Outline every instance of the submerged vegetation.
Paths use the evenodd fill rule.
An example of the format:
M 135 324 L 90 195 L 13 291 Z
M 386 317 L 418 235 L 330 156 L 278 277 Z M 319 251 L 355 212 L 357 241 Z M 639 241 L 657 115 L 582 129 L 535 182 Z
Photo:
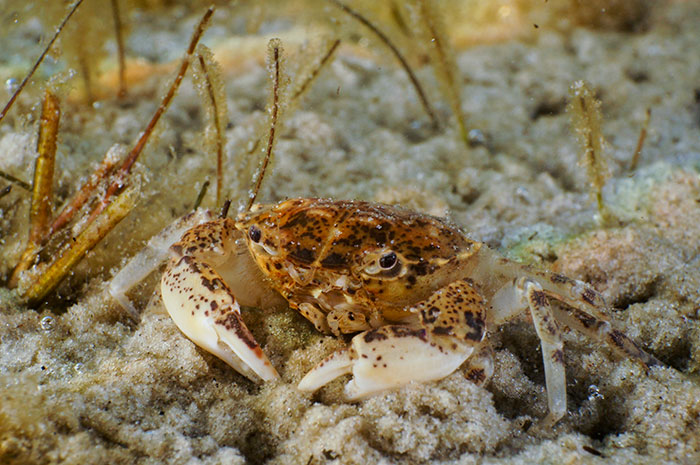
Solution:
M 29 238 L 21 259 L 14 269 L 7 285 L 19 288 L 20 295 L 31 307 L 40 304 L 47 295 L 54 290 L 78 262 L 108 234 L 137 204 L 140 180 L 131 175 L 131 169 L 138 158 L 161 116 L 166 110 L 185 74 L 198 42 L 213 12 L 210 7 L 195 30 L 189 48 L 175 79 L 147 127 L 132 149 L 119 166 L 112 153 L 108 153 L 105 160 L 56 217 L 51 219 L 54 163 L 59 126 L 60 109 L 57 97 L 50 90 L 46 91 L 40 122 L 38 149 L 31 204 Z M 57 251 L 53 261 L 42 265 L 39 261 L 41 249 L 55 237 L 60 242 L 52 247 Z M 75 225 L 68 235 L 59 238 L 57 234 L 75 220 Z M 66 18 L 74 12 L 74 7 Z
M 600 103 L 584 81 L 575 81 L 570 88 L 570 100 L 568 108 L 571 117 L 572 127 L 577 139 L 580 150 L 580 165 L 585 168 L 591 189 L 592 196 L 596 202 L 602 224 L 610 221 L 610 214 L 603 201 L 603 187 L 611 175 L 608 165 L 608 160 L 605 151 L 605 142 L 602 132 L 602 118 L 600 110 Z
M 132 149 L 125 156 L 120 146 L 114 146 L 83 184 L 53 218 L 54 165 L 59 134 L 60 96 L 68 93 L 66 84 L 44 84 L 43 108 L 39 122 L 38 150 L 33 184 L 28 184 L 10 173 L 0 172 L 3 178 L 22 189 L 32 191 L 28 220 L 28 237 L 23 251 L 6 279 L 9 287 L 17 289 L 26 302 L 37 305 L 60 284 L 87 252 L 95 247 L 135 206 L 139 197 L 140 175 L 131 172 L 192 64 L 194 86 L 198 91 L 205 117 L 202 146 L 216 166 L 216 188 L 213 203 L 205 200 L 209 179 L 204 179 L 195 205 L 208 204 L 220 209 L 226 199 L 236 198 L 242 194 L 226 188 L 223 172 L 229 115 L 222 71 L 210 49 L 199 42 L 213 14 L 211 7 L 197 26 L 171 86 Z M 441 130 L 443 116 L 430 100 L 423 84 L 433 81 L 418 77 L 419 64 L 427 64 L 432 70 L 442 101 L 437 107 L 450 106 L 457 128 L 458 138 L 469 145 L 466 117 L 463 111 L 460 78 L 450 35 L 449 15 L 465 8 L 463 3 L 413 0 L 404 4 L 360 2 L 352 7 L 338 0 L 315 3 L 324 12 L 335 11 L 329 18 L 296 10 L 300 14 L 307 14 L 320 36 L 303 45 L 288 66 L 280 39 L 272 39 L 268 46 L 267 59 L 271 81 L 266 118 L 260 118 L 246 148 L 235 155 L 235 188 L 254 185 L 245 199 L 239 202 L 250 207 L 274 158 L 274 149 L 287 115 L 293 113 L 319 73 L 332 62 L 342 41 L 355 46 L 367 35 L 378 40 L 378 46 L 387 48 L 401 65 L 435 131 Z M 166 8 L 155 4 L 108 2 L 78 0 L 66 9 L 55 3 L 43 18 L 44 23 L 60 24 L 38 59 L 11 97 L 0 115 L 1 123 L 47 55 L 57 54 L 53 47 L 57 40 L 68 67 L 78 69 L 82 77 L 83 105 L 91 104 L 102 91 L 97 92 L 98 73 L 107 57 L 104 45 L 107 37 L 100 26 L 107 11 L 112 12 L 119 81 L 116 97 L 122 100 L 127 94 L 127 66 L 124 35 L 129 27 L 125 17 L 138 8 Z M 579 142 L 581 157 L 602 224 L 609 223 L 612 217 L 603 200 L 603 187 L 610 176 L 601 128 L 600 103 L 582 80 L 571 85 L 569 109 L 574 132 Z M 249 32 L 260 27 L 259 19 L 266 14 L 274 14 L 270 3 L 240 13 L 250 15 Z M 617 15 L 646 18 L 644 2 L 636 2 L 637 9 L 616 8 Z M 649 120 L 649 111 L 630 165 L 632 171 L 637 167 Z M 489 6 L 475 1 L 472 12 L 477 17 L 488 17 Z M 570 17 L 572 23 L 587 22 L 588 9 L 582 8 Z M 509 10 L 498 10 L 504 16 L 527 11 L 526 2 Z M 11 185 L 3 187 L 1 195 L 4 199 L 12 192 Z M 36 2 L 25 11 L 30 14 L 41 6 Z M 70 74 L 52 82 L 71 80 Z M 552 11 L 562 11 L 558 4 Z M 63 232 L 71 224 L 72 231 Z
M 322 337 L 295 312 L 247 311 L 251 330 L 281 371 L 284 382 L 258 388 L 183 340 L 162 312 L 153 276 L 132 292 L 141 311 L 136 324 L 105 293 L 109 277 L 161 228 L 200 205 L 208 209 L 245 208 L 259 188 L 259 202 L 295 195 L 367 198 L 450 216 L 479 240 L 593 283 L 613 307 L 621 328 L 684 374 L 700 370 L 697 268 L 700 183 L 697 173 L 697 123 L 686 123 L 689 89 L 669 91 L 663 68 L 686 66 L 679 57 L 690 27 L 671 33 L 653 25 L 653 1 L 491 0 L 382 2 L 329 0 L 217 3 L 217 13 L 206 12 L 210 2 L 83 0 L 38 16 L 43 4 L 0 9 L 5 44 L 14 48 L 13 20 L 24 21 L 25 47 L 0 64 L 7 103 L 0 122 L 0 220 L 1 280 L 0 463 L 95 462 L 312 463 L 401 460 L 419 463 L 489 461 L 588 460 L 592 450 L 620 462 L 693 457 L 698 449 L 698 386 L 668 370 L 649 377 L 567 333 L 567 374 L 572 377 L 569 418 L 546 435 L 527 426 L 543 414 L 543 376 L 531 352 L 534 333 L 516 321 L 495 334 L 497 369 L 489 389 L 476 388 L 459 373 L 435 385 L 416 386 L 356 404 L 343 402 L 340 382 L 311 398 L 289 387 L 343 341 Z M 585 198 L 589 189 L 602 217 L 625 201 L 638 222 L 596 223 Z M 572 91 L 573 131 L 562 110 L 570 80 L 586 78 L 592 85 Z M 592 88 L 604 103 L 609 148 L 604 143 Z M 465 133 L 480 129 L 489 143 L 465 148 Z M 627 67 L 647 65 L 656 67 L 627 80 Z M 73 56 L 75 46 L 89 41 L 94 50 Z M 654 125 L 644 118 L 644 108 L 654 105 Z M 543 102 L 545 111 L 533 117 L 529 107 Z M 682 25 L 686 17 L 675 10 L 667 16 Z M 643 55 L 649 42 L 664 53 Z M 50 57 L 28 74 L 39 54 Z M 65 27 L 54 42 L 50 37 L 65 18 Z M 586 171 L 576 167 L 576 159 L 586 160 Z M 574 135 L 582 139 L 577 159 Z M 674 3 L 682 13 L 690 2 Z M 611 12 L 601 18 L 601 4 Z
M 8 283 L 10 287 L 18 287 L 27 302 L 36 305 L 53 290 L 90 249 L 94 248 L 110 230 L 133 209 L 138 195 L 137 180 L 132 179 L 131 170 L 177 91 L 190 65 L 194 67 L 194 81 L 203 103 L 207 120 L 203 140 L 216 159 L 217 173 L 215 205 L 219 207 L 223 204 L 223 153 L 226 142 L 225 130 L 228 117 L 221 73 L 209 48 L 198 43 L 213 13 L 211 7 L 196 29 L 174 81 L 151 120 L 132 149 L 120 164 L 110 154 L 55 218 L 51 221 L 53 173 L 60 110 L 57 98 L 47 90 L 40 126 L 39 147 L 31 205 L 29 238 L 21 258 L 14 268 Z M 254 200 L 269 164 L 273 159 L 273 148 L 282 123 L 282 113 L 293 109 L 340 45 L 340 39 L 323 39 L 318 46 L 303 53 L 293 69 L 295 80 L 291 91 L 280 39 L 273 39 L 269 44 L 268 58 L 272 80 L 272 89 L 267 122 L 259 126 L 268 136 L 256 135 L 250 144 L 252 148 L 240 164 L 238 186 L 253 177 L 257 149 L 263 147 L 262 141 L 266 140 L 253 189 L 248 197 L 248 209 Z M 63 51 L 69 57 L 67 65 L 80 69 L 86 103 L 91 104 L 95 99 L 94 84 L 100 63 L 104 58 L 104 35 L 101 30 L 98 11 L 100 2 L 94 1 L 81 9 L 82 0 L 78 0 L 68 11 L 50 42 L 3 110 L 1 121 L 62 32 Z M 437 8 L 428 1 L 420 1 L 409 7 L 414 26 L 423 31 L 419 38 L 431 59 L 443 92 L 455 114 L 463 141 L 467 141 L 459 91 L 455 81 L 456 65 Z M 392 51 L 406 71 L 436 129 L 439 124 L 435 113 L 412 68 L 386 34 L 359 13 L 337 0 L 331 0 L 335 5 L 365 26 Z M 118 2 L 114 0 L 110 3 L 114 21 L 119 67 L 119 86 L 118 97 L 123 98 L 127 91 L 123 34 L 124 27 Z M 78 214 L 88 217 L 78 221 L 72 231 L 52 247 L 59 251 L 58 258 L 52 263 L 40 266 L 40 253 L 60 231 L 71 223 Z M 56 5 L 43 17 L 50 22 L 60 9 Z M 109 208 L 113 200 L 122 206 Z M 85 40 L 91 42 L 92 47 L 84 47 Z M 5 174 L 5 179 L 14 180 L 13 175 Z M 68 22 L 77 11 L 76 20 Z M 206 193 L 206 183 L 199 197 Z M 322 47 L 327 50 L 321 54 L 317 53 Z M 135 186 L 126 189 L 129 182 Z M 106 214 L 106 219 L 96 220 Z

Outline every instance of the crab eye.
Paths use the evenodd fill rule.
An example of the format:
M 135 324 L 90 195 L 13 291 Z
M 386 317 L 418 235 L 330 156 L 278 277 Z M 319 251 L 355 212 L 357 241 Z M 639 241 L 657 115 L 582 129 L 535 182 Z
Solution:
M 259 227 L 258 227 L 254 225 L 251 225 L 248 231 L 248 235 L 251 241 L 258 243 L 261 239 L 262 233 Z
M 396 253 L 392 251 L 385 254 L 380 257 L 379 262 L 380 267 L 385 270 L 390 269 L 396 265 L 397 261 L 397 257 Z

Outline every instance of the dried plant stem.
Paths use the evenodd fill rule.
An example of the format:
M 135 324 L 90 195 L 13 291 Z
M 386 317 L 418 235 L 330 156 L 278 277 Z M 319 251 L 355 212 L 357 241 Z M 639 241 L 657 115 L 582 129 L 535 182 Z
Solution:
M 209 180 L 206 180 L 203 184 L 197 197 L 195 203 L 192 210 L 196 210 L 201 204 L 207 192 L 210 182 Z
M 271 39 L 269 46 L 269 52 L 272 57 L 273 74 L 272 97 L 272 103 L 270 111 L 270 126 L 266 153 L 261 165 L 258 176 L 246 207 L 246 210 L 250 210 L 256 199 L 270 161 L 274 144 L 279 112 L 280 88 L 280 59 L 281 47 L 279 39 Z
M 104 212 L 86 227 L 77 237 L 69 239 L 68 244 L 64 246 L 56 258 L 23 295 L 29 305 L 34 306 L 38 305 L 42 299 L 57 287 L 75 265 L 93 248 L 125 217 L 131 212 L 137 202 L 139 191 L 138 187 L 131 186 L 117 195 Z
M 215 96 L 214 89 L 209 75 L 209 71 L 206 63 L 202 55 L 198 55 L 199 62 L 204 74 L 207 86 L 207 90 L 213 109 L 212 115 L 213 119 L 213 126 L 215 127 L 216 135 L 216 150 L 217 172 L 216 197 L 216 204 L 217 206 L 221 205 L 221 199 L 223 184 L 223 157 L 224 135 L 221 130 L 221 126 L 219 120 L 219 116 L 217 106 L 217 100 Z
M 37 244 L 28 242 L 23 252 L 8 281 L 7 285 L 9 288 L 13 288 L 17 287 L 20 278 L 20 274 L 30 268 L 35 262 L 40 249 Z
M 226 218 L 228 214 L 231 204 L 231 200 L 227 199 L 224 203 L 221 209 L 219 216 L 219 218 Z
M 54 220 L 51 225 L 48 232 L 49 237 L 65 227 L 73 218 L 76 213 L 88 202 L 98 185 L 105 179 L 114 172 L 118 161 L 113 155 L 112 151 L 110 151 L 86 182 L 72 198 L 70 202 L 63 208 Z
M 127 91 L 125 73 L 125 50 L 123 38 L 123 29 L 118 0 L 111 0 L 112 11 L 113 15 L 115 31 L 115 37 L 117 46 L 119 81 L 118 98 L 122 99 L 127 96 Z
M 197 57 L 209 104 L 211 108 L 211 124 L 214 128 L 215 134 L 215 146 L 217 166 L 216 207 L 220 206 L 222 201 L 223 179 L 223 152 L 225 144 L 225 128 L 226 122 L 221 120 L 226 118 L 226 113 L 225 98 L 221 84 L 220 73 L 213 61 L 213 57 L 210 51 L 201 45 L 202 50 Z
M 0 178 L 1 178 L 5 179 L 17 185 L 23 189 L 30 192 L 32 191 L 32 186 L 28 183 L 19 179 L 14 176 L 9 174 L 2 171 L 0 171 Z
M 431 60 L 439 81 L 443 81 L 444 91 L 457 121 L 461 138 L 468 147 L 469 140 L 465 122 L 465 118 L 461 108 L 461 95 L 455 74 L 457 68 L 451 47 L 447 38 L 443 33 L 444 27 L 438 13 L 430 0 L 418 0 L 418 11 L 427 34 L 424 39 L 433 52 Z
M 307 76 L 303 83 L 299 85 L 296 91 L 292 96 L 292 100 L 296 100 L 302 95 L 304 94 L 311 84 L 316 78 L 325 65 L 330 59 L 342 41 L 340 39 L 336 39 L 331 45 L 325 54 L 324 54 L 319 63 Z
M 375 34 L 391 51 L 403 67 L 417 94 L 425 111 L 431 120 L 433 127 L 439 127 L 439 121 L 434 111 L 431 106 L 423 89 L 407 61 L 386 34 L 385 34 L 376 26 L 359 13 L 338 0 L 328 0 L 362 24 Z
M 60 108 L 58 99 L 48 88 L 45 93 L 40 122 L 40 128 L 38 140 L 38 155 L 35 167 L 33 193 L 30 214 L 30 221 L 31 227 L 30 242 L 39 242 L 48 230 L 52 211 L 53 183 L 55 160 L 60 114 Z
M 330 62 L 333 55 L 341 42 L 339 38 L 333 41 L 333 42 L 317 63 L 315 67 L 309 71 L 302 74 L 304 78 L 301 84 L 292 86 L 295 90 L 288 102 L 291 108 L 296 107 L 297 102 L 302 95 L 310 88 L 314 81 L 319 75 L 325 65 Z M 253 156 L 256 153 L 263 142 L 263 138 L 257 134 L 255 140 L 250 140 L 250 148 L 244 158 L 243 166 L 238 170 L 239 176 L 238 175 L 239 182 L 251 175 L 250 174 Z
M 33 190 L 29 217 L 30 221 L 29 237 L 23 253 L 13 271 L 8 283 L 8 287 L 15 287 L 19 279 L 19 274 L 32 266 L 40 249 L 44 242 L 49 226 L 51 215 L 53 192 L 53 185 L 56 145 L 60 115 L 60 109 L 58 98 L 47 88 L 44 98 L 41 115 L 37 148 L 38 154 L 35 164 Z
M 607 222 L 607 218 L 608 214 L 607 209 L 603 201 L 602 193 L 602 189 L 597 189 L 595 192 L 596 203 L 598 211 L 603 221 L 603 223 Z
M 111 197 L 124 188 L 127 176 L 128 176 L 133 165 L 137 160 L 160 118 L 167 109 L 185 75 L 198 42 L 206 28 L 211 17 L 214 11 L 213 5 L 207 11 L 196 28 L 191 40 L 185 56 L 182 61 L 178 72 L 174 81 L 139 139 L 128 155 L 119 169 L 101 201 L 93 211 L 88 222 L 94 220 L 109 204 Z
M 94 94 L 92 88 L 92 79 L 90 65 L 90 61 L 85 52 L 81 49 L 82 50 L 78 50 L 78 59 L 81 72 L 85 89 L 85 94 L 88 105 L 92 105 L 95 100 Z
M 647 134 L 651 115 L 651 108 L 647 108 L 645 120 L 641 129 L 640 132 L 635 150 L 629 167 L 629 172 L 633 172 L 636 171 L 641 154 Z
M 602 223 L 609 223 L 612 218 L 603 201 L 602 190 L 610 175 L 604 150 L 605 142 L 601 131 L 602 119 L 600 112 L 600 102 L 594 98 L 594 94 L 584 81 L 575 81 L 570 88 L 570 102 L 567 109 L 571 117 L 572 125 L 578 139 L 580 150 L 580 165 L 585 166 L 592 194 L 596 201 L 600 217 Z
M 72 16 L 83 1 L 84 0 L 78 0 L 70 10 L 56 30 L 55 34 L 49 42 L 40 56 L 32 68 L 23 80 L 18 88 L 0 113 L 0 122 L 2 121 L 14 102 L 26 85 L 47 54 L 68 21 Z

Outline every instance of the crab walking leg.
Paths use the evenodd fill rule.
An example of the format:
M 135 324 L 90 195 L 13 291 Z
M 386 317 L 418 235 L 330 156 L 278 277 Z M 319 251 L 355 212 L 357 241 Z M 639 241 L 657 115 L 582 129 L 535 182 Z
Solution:
M 523 276 L 539 283 L 547 293 L 556 299 L 577 307 L 585 306 L 587 312 L 601 319 L 607 318 L 601 310 L 607 307 L 603 296 L 587 283 L 573 279 L 561 274 L 549 271 L 536 269 L 531 266 L 512 262 L 499 257 L 494 252 L 482 249 L 484 256 L 484 270 L 488 270 L 488 274 L 476 281 L 487 281 L 490 274 L 498 274 L 515 282 Z
M 256 380 L 256 376 L 266 381 L 278 379 L 279 376 L 246 326 L 241 317 L 240 308 L 234 296 L 216 271 L 210 266 L 187 255 L 179 259 L 175 258 L 163 276 L 161 284 L 163 301 L 170 315 L 180 330 L 194 343 L 223 360 L 240 373 L 252 380 Z
M 308 373 L 301 381 L 298 387 L 303 391 L 314 391 L 342 374 L 352 373 L 353 377 L 346 385 L 345 391 L 348 398 L 353 400 L 415 381 L 422 382 L 441 379 L 455 371 L 481 344 L 485 336 L 485 320 L 483 300 L 467 281 L 459 281 L 437 291 L 427 299 L 411 309 L 420 315 L 420 326 L 389 325 L 360 333 L 353 338 L 350 347 L 333 354 Z
M 551 297 L 577 307 L 585 307 L 588 313 L 602 320 L 606 320 L 609 318 L 601 311 L 607 306 L 604 297 L 590 285 L 582 281 L 576 280 L 560 274 L 543 270 L 533 270 L 528 267 L 523 267 L 524 270 L 528 270 L 530 275 L 534 277 L 538 277 L 537 281 L 541 284 L 546 293 Z
M 619 330 L 614 329 L 610 323 L 576 307 L 567 303 L 564 303 L 553 307 L 557 320 L 569 327 L 578 331 L 595 340 L 606 343 L 619 354 L 623 356 L 629 357 L 642 363 L 646 368 L 650 367 L 664 365 L 660 361 L 637 346 L 637 344 Z
M 620 355 L 629 357 L 642 363 L 646 368 L 663 364 L 654 357 L 641 349 L 622 332 L 613 328 L 608 317 L 600 310 L 607 307 L 602 295 L 586 283 L 571 279 L 565 276 L 553 273 L 543 273 L 542 275 L 549 278 L 549 282 L 544 282 L 545 293 L 552 299 L 557 300 L 563 303 L 562 308 L 558 307 L 553 308 L 557 319 L 567 326 L 576 330 L 595 340 L 606 343 Z
M 526 298 L 537 334 L 541 342 L 542 353 L 545 373 L 545 378 L 548 400 L 549 413 L 544 422 L 553 424 L 566 414 L 566 385 L 563 347 L 558 326 L 547 296 L 538 283 L 525 279 L 523 293 Z
M 576 330 L 593 339 L 608 344 L 618 355 L 629 357 L 642 363 L 646 368 L 664 364 L 641 349 L 622 332 L 613 328 L 609 318 L 603 311 L 607 306 L 604 297 L 587 283 L 569 278 L 563 275 L 541 270 L 534 270 L 526 266 L 520 266 L 521 270 L 540 282 L 547 296 L 551 299 L 561 302 L 562 306 L 554 306 L 553 310 L 557 320 L 569 327 Z M 507 293 L 502 290 L 498 293 L 502 299 Z
M 482 344 L 467 361 L 468 367 L 465 374 L 466 378 L 478 386 L 483 386 L 492 376 L 494 372 L 494 361 L 493 350 L 489 343 L 485 340 Z
M 563 344 L 561 340 L 560 333 L 548 296 L 539 283 L 528 278 L 520 278 L 514 282 L 506 285 L 491 298 L 493 322 L 497 325 L 514 317 L 529 308 L 537 334 L 541 342 L 542 353 L 545 373 L 545 380 L 548 398 L 549 413 L 544 423 L 553 424 L 566 414 L 566 385 L 564 365 Z

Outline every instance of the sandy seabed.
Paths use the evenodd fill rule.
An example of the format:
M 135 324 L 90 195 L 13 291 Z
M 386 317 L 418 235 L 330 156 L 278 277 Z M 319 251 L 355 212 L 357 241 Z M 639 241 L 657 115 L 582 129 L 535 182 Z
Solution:
M 490 335 L 496 352 L 495 375 L 485 387 L 475 387 L 459 370 L 439 382 L 408 386 L 355 403 L 343 401 L 343 378 L 312 395 L 299 393 L 294 386 L 309 369 L 345 342 L 319 333 L 295 312 L 249 309 L 243 316 L 282 377 L 281 382 L 255 385 L 183 337 L 165 312 L 155 291 L 159 273 L 155 273 L 130 295 L 143 314 L 136 324 L 104 292 L 110 277 L 156 232 L 191 208 L 204 179 L 213 179 L 215 163 L 202 146 L 203 111 L 197 93 L 187 83 L 174 101 L 138 169 L 143 185 L 140 205 L 74 271 L 52 302 L 35 310 L 23 306 L 15 291 L 0 288 L 0 463 L 267 463 L 271 464 L 374 463 L 495 464 L 700 463 L 700 133 L 700 3 L 679 1 L 657 4 L 641 32 L 578 27 L 562 32 L 541 26 L 529 40 L 508 40 L 464 49 L 457 56 L 462 86 L 462 107 L 470 127 L 479 130 L 468 150 L 453 130 L 432 130 L 407 80 L 388 55 L 370 58 L 342 48 L 296 111 L 289 115 L 276 148 L 276 162 L 260 193 L 262 202 L 307 195 L 394 202 L 450 218 L 478 239 L 511 258 L 531 262 L 590 283 L 606 296 L 614 324 L 668 366 L 649 371 L 572 332 L 565 333 L 569 414 L 550 431 L 536 427 L 547 408 L 538 338 L 526 320 L 511 322 Z M 106 98 L 90 109 L 73 102 L 64 104 L 56 181 L 57 197 L 66 199 L 113 143 L 131 144 L 154 110 L 168 73 L 135 86 L 125 104 Z M 600 227 L 565 109 L 570 84 L 584 78 L 601 100 L 612 175 L 603 196 L 620 225 Z M 226 179 L 236 179 L 236 159 L 258 130 L 268 97 L 268 73 L 259 62 L 247 61 L 244 74 L 224 67 L 229 118 Z M 177 59 L 197 15 L 176 10 L 174 25 L 166 18 L 135 24 L 128 45 L 132 50 Z M 35 138 L 30 116 L 14 116 L 0 126 L 0 170 L 31 180 Z M 7 276 L 21 252 L 27 226 L 28 194 L 16 189 L 0 200 L 1 273 Z M 627 170 L 647 108 L 653 108 L 648 136 L 637 171 Z M 230 47 L 221 17 L 209 32 L 215 51 Z M 37 32 L 36 20 L 21 25 L 16 40 Z M 449 105 L 434 97 L 442 120 L 449 118 Z M 30 115 L 32 103 L 27 97 L 13 112 Z M 418 78 L 431 83 L 430 69 L 420 69 Z M 232 182 L 229 193 L 247 188 Z

